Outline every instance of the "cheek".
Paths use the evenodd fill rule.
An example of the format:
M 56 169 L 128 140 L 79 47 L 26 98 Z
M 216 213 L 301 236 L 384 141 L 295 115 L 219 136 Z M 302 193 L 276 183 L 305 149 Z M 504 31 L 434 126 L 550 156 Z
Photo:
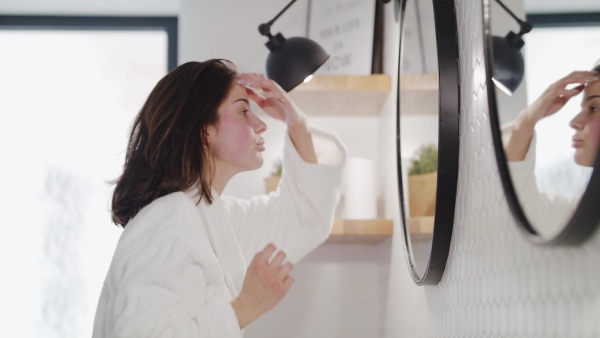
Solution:
M 240 156 L 248 147 L 253 141 L 252 129 L 241 119 L 223 119 L 219 133 L 221 137 L 218 148 L 223 155 L 233 158 Z
M 594 118 L 589 121 L 587 125 L 590 139 L 595 146 L 598 147 L 600 143 L 600 115 L 596 115 L 598 116 L 594 116 Z

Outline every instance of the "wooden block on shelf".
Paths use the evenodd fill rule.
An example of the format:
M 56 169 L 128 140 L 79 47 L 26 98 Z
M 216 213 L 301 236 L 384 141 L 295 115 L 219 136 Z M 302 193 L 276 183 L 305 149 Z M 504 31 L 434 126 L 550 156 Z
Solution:
M 428 235 L 433 233 L 434 224 L 435 216 L 423 216 L 421 217 L 413 217 L 408 219 L 409 233 L 412 235 Z
M 385 219 L 359 220 L 337 219 L 334 222 L 331 234 L 326 243 L 351 243 L 374 244 L 379 243 L 386 239 L 391 237 L 393 233 L 393 220 Z

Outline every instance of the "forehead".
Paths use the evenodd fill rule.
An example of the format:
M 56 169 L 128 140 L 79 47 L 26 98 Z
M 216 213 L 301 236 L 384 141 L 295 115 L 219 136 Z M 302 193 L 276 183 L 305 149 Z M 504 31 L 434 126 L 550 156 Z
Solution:
M 586 98 L 592 96 L 600 96 L 600 81 L 596 81 L 596 82 L 591 83 L 586 86 L 584 92 L 584 97 Z
M 237 100 L 242 99 L 248 99 L 248 96 L 245 87 L 242 86 L 236 83 L 230 91 L 227 100 L 227 104 L 231 104 L 236 103 Z

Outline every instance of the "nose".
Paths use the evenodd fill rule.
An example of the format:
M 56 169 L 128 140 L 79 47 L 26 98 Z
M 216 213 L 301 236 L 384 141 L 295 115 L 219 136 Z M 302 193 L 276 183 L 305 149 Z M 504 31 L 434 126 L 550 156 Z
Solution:
M 254 130 L 256 134 L 260 134 L 266 131 L 267 130 L 267 126 L 260 118 L 255 115 L 254 114 L 255 119 L 254 126 Z
M 576 130 L 582 130 L 585 123 L 584 111 L 580 111 L 569 123 L 570 127 Z

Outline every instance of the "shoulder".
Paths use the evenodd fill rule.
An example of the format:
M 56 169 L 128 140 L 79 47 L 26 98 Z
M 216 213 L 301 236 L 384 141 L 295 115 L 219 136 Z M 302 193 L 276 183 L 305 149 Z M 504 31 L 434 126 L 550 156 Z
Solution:
M 122 251 L 129 252 L 137 249 L 160 238 L 165 238 L 175 236 L 179 236 L 183 239 L 187 238 L 194 224 L 198 225 L 202 222 L 195 204 L 184 192 L 175 192 L 157 199 L 142 209 L 126 226 L 122 234 L 117 247 L 117 251 Z
M 152 224 L 157 231 L 179 231 L 178 225 L 190 218 L 194 218 L 198 216 L 197 208 L 190 198 L 184 192 L 175 192 L 157 199 L 145 207 L 141 209 L 139 213 L 129 223 L 126 227 L 127 229 L 140 227 L 141 223 L 145 225 Z

